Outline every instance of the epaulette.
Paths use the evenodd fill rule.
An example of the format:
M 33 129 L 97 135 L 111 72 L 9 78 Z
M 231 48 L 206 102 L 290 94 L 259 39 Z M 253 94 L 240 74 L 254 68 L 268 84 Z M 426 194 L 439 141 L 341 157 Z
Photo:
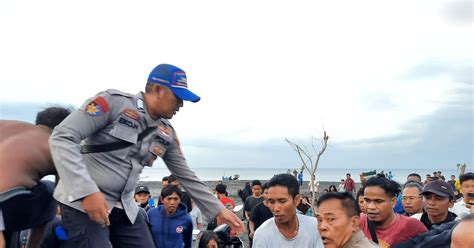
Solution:
M 132 94 L 127 93 L 114 89 L 107 89 L 106 92 L 111 95 L 119 95 L 124 96 L 129 98 L 133 98 L 135 96 Z

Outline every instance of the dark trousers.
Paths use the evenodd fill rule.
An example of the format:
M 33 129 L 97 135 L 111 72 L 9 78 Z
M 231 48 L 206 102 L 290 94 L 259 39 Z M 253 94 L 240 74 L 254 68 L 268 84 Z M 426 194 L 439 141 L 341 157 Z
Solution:
M 112 247 L 116 248 L 125 247 L 137 247 L 150 248 L 155 246 L 147 221 L 146 212 L 141 209 L 134 224 L 131 223 L 124 210 L 117 208 L 113 208 L 111 213 L 109 214 L 110 226 L 103 227 L 92 221 L 86 213 L 80 211 L 60 203 L 63 225 L 68 235 L 68 239 L 62 247 L 73 247 L 77 248 L 94 247 Z
M 19 239 L 21 231 L 31 228 L 38 227 L 45 225 L 55 217 L 56 211 L 56 202 L 53 197 L 54 186 L 54 182 L 42 180 L 35 187 L 31 188 L 29 193 L 17 195 L 5 201 L 0 203 L 0 207 L 2 210 L 5 226 L 6 229 L 3 232 L 6 242 L 6 247 L 20 247 Z

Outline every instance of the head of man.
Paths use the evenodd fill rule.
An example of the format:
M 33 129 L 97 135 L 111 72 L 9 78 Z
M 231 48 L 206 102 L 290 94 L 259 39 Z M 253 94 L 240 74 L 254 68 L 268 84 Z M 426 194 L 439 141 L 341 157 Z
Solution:
M 468 173 L 467 173 L 460 175 L 460 178 L 459 178 L 462 191 L 462 194 L 464 198 L 465 203 L 472 205 L 474 205 L 474 197 L 467 195 L 470 194 L 470 195 L 474 194 L 474 173 L 470 172 Z
M 180 184 L 177 178 L 175 178 L 177 177 L 171 174 L 172 175 L 168 176 L 168 185 L 173 185 L 179 187 L 180 187 Z
M 351 178 L 351 174 L 349 173 L 347 173 L 346 176 L 347 179 Z
M 147 186 L 140 185 L 136 187 L 134 197 L 136 202 L 137 202 L 141 205 L 146 205 L 151 197 L 149 189 Z
M 415 173 L 412 173 L 408 175 L 407 178 L 407 182 L 417 182 L 421 183 L 422 181 L 421 176 L 419 174 Z
M 262 185 L 260 181 L 259 180 L 255 180 L 253 181 L 252 182 L 252 195 L 257 198 L 261 196 L 262 192 Z
M 182 194 L 181 190 L 177 187 L 173 185 L 168 185 L 168 186 L 162 189 L 161 196 L 161 201 L 163 204 L 163 206 L 167 215 L 171 215 L 175 213 L 181 201 Z
M 147 84 L 145 88 L 145 104 L 150 115 L 154 118 L 163 117 L 161 118 L 171 119 L 176 112 L 183 106 L 183 101 L 199 102 L 200 97 L 196 95 L 187 88 L 187 80 L 186 73 L 181 69 L 175 66 L 167 64 L 160 64 L 153 69 L 148 78 Z
M 455 175 L 451 175 L 450 178 L 450 179 L 454 181 L 456 178 L 456 176 Z
M 217 198 L 224 197 L 225 197 L 227 186 L 223 184 L 217 184 L 215 188 L 217 196 L 219 197 Z
M 162 179 L 162 188 L 163 188 L 167 186 L 168 186 L 169 182 L 168 181 L 168 176 L 164 176 Z
M 60 107 L 49 107 L 37 113 L 36 119 L 35 121 L 35 125 L 43 125 L 48 127 L 52 129 L 62 122 L 71 112 L 69 109 Z
M 330 192 L 321 196 L 317 201 L 318 212 L 316 216 L 318 220 L 318 228 L 325 248 L 339 248 L 344 246 L 351 238 L 354 233 L 359 230 L 359 218 L 360 210 L 356 201 L 350 192 Z
M 290 225 L 292 221 L 296 221 L 296 206 L 300 203 L 299 186 L 298 181 L 292 175 L 286 174 L 279 174 L 272 177 L 268 183 L 267 206 L 270 210 L 274 216 L 274 219 L 277 225 Z
M 363 187 L 358 190 L 356 195 L 356 199 L 358 203 L 359 208 L 361 212 L 366 213 L 365 201 L 364 198 L 364 192 L 365 188 Z
M 421 193 L 423 197 L 423 203 L 424 209 L 432 223 L 438 223 L 445 220 L 448 213 L 449 208 L 453 207 L 454 201 L 454 193 L 452 187 L 446 182 L 440 180 L 436 180 L 429 183 L 425 185 Z
M 400 185 L 396 182 L 392 180 L 388 179 L 384 177 L 380 177 L 376 176 L 369 179 L 366 183 L 364 194 L 365 205 L 367 213 L 368 219 L 374 222 L 374 224 L 380 227 L 384 227 L 392 223 L 395 218 L 395 214 L 393 209 L 397 202 L 397 197 L 400 192 Z
M 472 248 L 472 244 L 474 244 L 474 212 L 463 217 L 461 220 L 452 231 L 451 240 L 451 248 Z
M 417 213 L 422 213 L 423 211 L 423 202 L 421 194 L 423 187 L 420 182 L 412 181 L 408 181 L 404 186 L 404 188 L 402 192 L 402 205 L 406 212 L 409 216 L 413 215 Z

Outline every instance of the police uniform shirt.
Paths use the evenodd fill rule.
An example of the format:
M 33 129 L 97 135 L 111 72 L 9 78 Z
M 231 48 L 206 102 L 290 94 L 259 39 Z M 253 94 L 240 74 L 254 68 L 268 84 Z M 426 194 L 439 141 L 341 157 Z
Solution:
M 178 139 L 174 130 L 168 120 L 162 119 L 153 120 L 147 112 L 141 92 L 136 95 L 124 93 L 117 90 L 110 89 L 89 99 L 77 110 L 72 113 L 60 124 L 55 128 L 50 138 L 51 153 L 60 179 L 55 191 L 54 196 L 59 202 L 79 210 L 83 211 L 81 199 L 91 194 L 101 191 L 107 200 L 110 210 L 117 202 L 121 203 L 129 219 L 134 223 L 139 209 L 133 198 L 135 187 L 144 166 L 152 166 L 153 162 L 157 157 L 161 157 L 172 174 L 174 174 L 206 216 L 212 218 L 218 214 L 223 207 L 210 192 L 206 185 L 197 178 L 194 172 L 190 170 L 181 151 Z M 113 143 L 122 140 L 133 144 L 125 148 L 108 152 L 80 154 L 81 145 L 97 145 Z M 138 135 L 149 127 L 157 127 L 154 131 L 139 141 Z

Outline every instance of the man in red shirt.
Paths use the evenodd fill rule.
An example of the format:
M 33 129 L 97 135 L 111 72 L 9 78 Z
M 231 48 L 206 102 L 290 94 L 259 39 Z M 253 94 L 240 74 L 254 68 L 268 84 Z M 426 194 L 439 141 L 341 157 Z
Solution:
M 227 209 L 231 210 L 235 207 L 235 203 L 232 198 L 226 196 L 227 192 L 226 191 L 227 186 L 223 184 L 217 184 L 215 188 L 217 196 L 217 197 L 220 201 Z
M 353 179 L 351 178 L 351 174 L 349 173 L 346 174 L 346 179 L 344 184 L 344 188 L 346 192 L 354 192 L 355 194 L 356 190 L 355 183 Z
M 370 178 L 366 183 L 364 194 L 364 198 L 367 214 L 361 214 L 360 222 L 360 226 L 366 237 L 371 240 L 377 241 L 380 247 L 389 247 L 393 245 L 407 240 L 427 231 L 427 228 L 419 221 L 415 219 L 395 213 L 393 209 L 397 202 L 397 195 L 401 192 L 400 185 L 396 182 L 387 178 L 378 176 Z

